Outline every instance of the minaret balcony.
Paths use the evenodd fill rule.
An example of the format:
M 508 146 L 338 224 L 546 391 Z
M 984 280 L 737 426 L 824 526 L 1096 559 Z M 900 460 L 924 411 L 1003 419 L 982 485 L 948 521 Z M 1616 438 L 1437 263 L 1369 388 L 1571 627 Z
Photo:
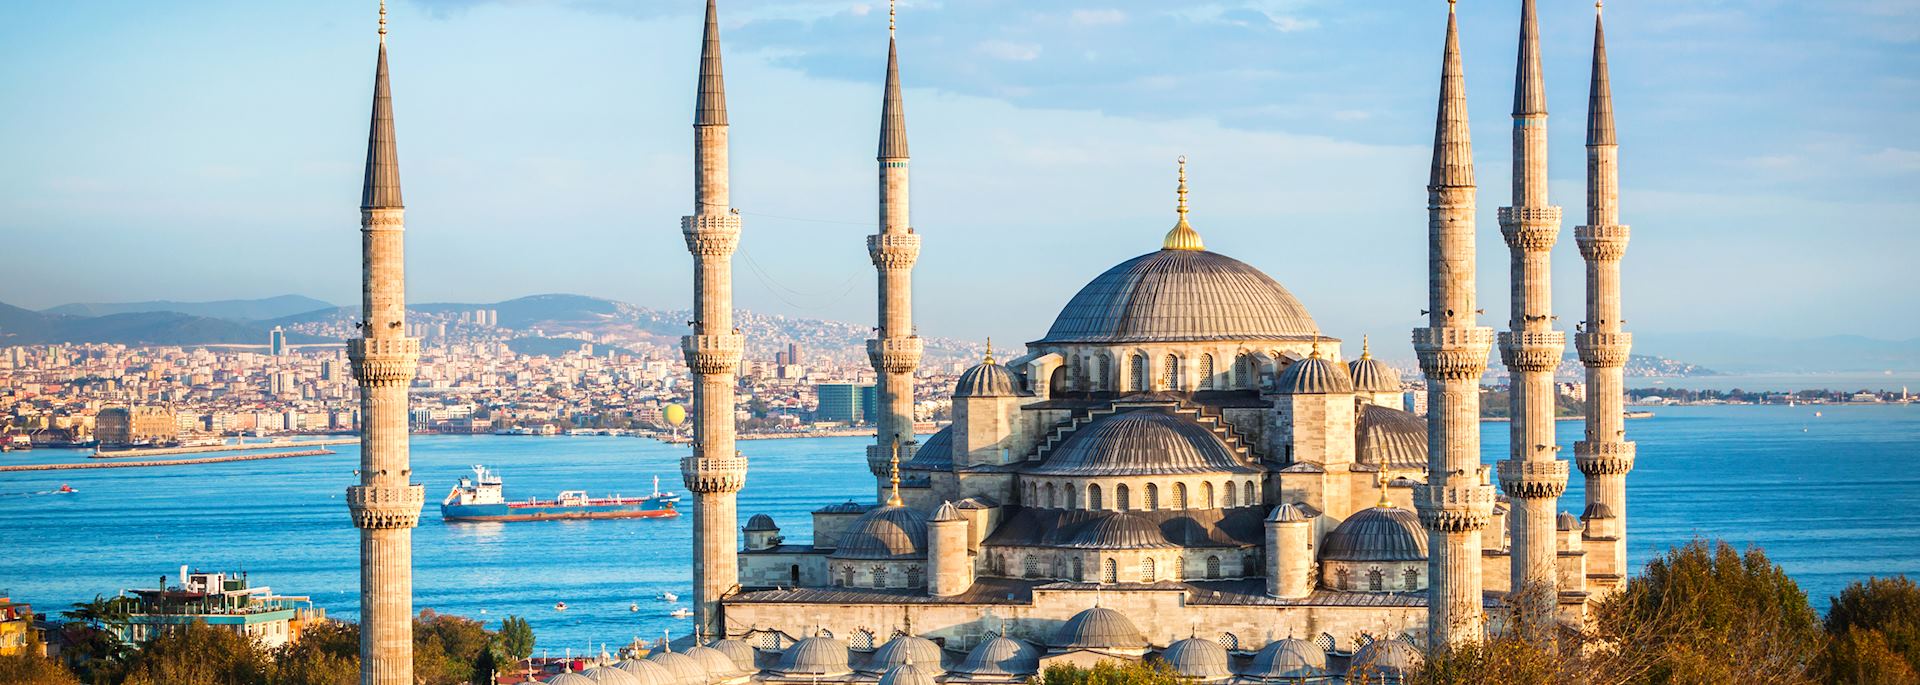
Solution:
M 1558 497 L 1565 491 L 1571 470 L 1567 461 L 1557 459 L 1537 460 L 1509 460 L 1497 462 L 1496 466 L 1502 490 L 1511 497 L 1518 499 L 1537 499 Z
M 1430 378 L 1438 380 L 1461 380 L 1478 378 L 1484 373 L 1494 338 L 1493 329 L 1486 327 L 1448 327 L 1414 328 L 1412 340 L 1423 373 Z
M 1583 226 L 1575 227 L 1575 238 L 1582 257 L 1590 261 L 1617 261 L 1622 258 L 1628 244 L 1630 235 L 1630 227 L 1626 225 Z
M 370 231 L 387 230 L 402 230 L 404 226 L 404 208 L 366 208 L 361 209 L 361 225 L 364 230 Z
M 1565 348 L 1565 334 L 1561 331 L 1530 332 L 1526 331 L 1511 331 L 1499 333 L 1499 342 L 1503 364 L 1513 372 L 1550 372 L 1557 368 L 1562 359 Z
M 1577 441 L 1574 446 L 1576 465 L 1584 476 L 1624 475 L 1633 469 L 1637 452 L 1636 443 L 1624 441 Z
M 877 372 L 888 373 L 909 373 L 917 369 L 924 352 L 924 341 L 916 336 L 873 339 L 866 340 L 869 359 Z
M 719 335 L 691 335 L 682 337 L 682 347 L 687 365 L 697 374 L 706 375 L 733 373 L 737 369 L 743 354 L 744 336 L 736 334 Z
M 715 458 L 705 458 L 695 455 L 681 458 L 680 463 L 684 484 L 692 491 L 698 493 L 736 493 L 744 487 L 748 468 L 748 460 L 743 456 Z
M 1469 532 L 1485 528 L 1490 520 L 1495 500 L 1495 493 L 1491 487 L 1482 483 L 1469 481 L 1458 484 L 1419 485 L 1414 488 L 1413 503 L 1423 525 L 1430 530 L 1453 533 Z
M 891 463 L 893 455 L 893 445 L 882 445 L 876 444 L 866 446 L 866 456 L 870 471 L 876 476 L 885 477 L 891 473 Z M 912 441 L 899 442 L 898 449 L 900 463 L 904 465 L 912 461 L 920 444 Z
M 1507 245 L 1511 248 L 1527 251 L 1548 251 L 1557 241 L 1562 215 L 1561 207 L 1554 206 L 1536 207 L 1503 207 L 1498 209 L 1498 220 Z
M 346 348 L 353 373 L 362 385 L 374 386 L 409 383 L 415 376 L 420 349 L 420 339 L 407 337 L 378 337 L 374 338 L 351 338 L 346 341 Z
M 1576 350 L 1580 359 L 1585 366 L 1596 368 L 1615 368 L 1624 367 L 1628 360 L 1632 342 L 1632 334 L 1624 332 L 1595 332 L 1578 332 L 1574 337 Z
M 867 236 L 867 243 L 871 259 L 876 267 L 883 270 L 904 269 L 911 268 L 916 261 L 920 251 L 921 239 L 918 234 L 910 232 L 884 233 Z
M 386 529 L 411 528 L 415 526 L 424 502 L 424 487 L 420 485 L 388 486 L 361 485 L 347 488 L 347 503 L 356 527 L 364 529 Z
M 690 253 L 697 257 L 730 257 L 735 251 L 741 229 L 740 215 L 730 212 L 703 213 L 681 218 L 681 228 Z

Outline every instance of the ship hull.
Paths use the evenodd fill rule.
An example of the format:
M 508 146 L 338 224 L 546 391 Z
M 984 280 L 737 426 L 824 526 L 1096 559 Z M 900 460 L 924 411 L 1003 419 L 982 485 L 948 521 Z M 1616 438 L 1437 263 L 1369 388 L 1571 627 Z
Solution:
M 524 521 L 662 518 L 676 517 L 680 514 L 675 508 L 654 503 L 631 502 L 620 504 L 590 504 L 586 505 L 508 504 L 462 505 L 445 504 L 441 506 L 443 520 L 450 522 L 507 522 Z

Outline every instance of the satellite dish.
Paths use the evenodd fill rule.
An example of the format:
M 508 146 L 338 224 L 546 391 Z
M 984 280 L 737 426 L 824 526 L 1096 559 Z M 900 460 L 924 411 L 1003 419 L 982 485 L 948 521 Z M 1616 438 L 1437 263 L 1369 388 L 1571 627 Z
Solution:
M 687 416 L 685 406 L 675 403 L 668 405 L 665 409 L 664 415 L 667 422 L 671 425 L 677 427 L 685 423 Z

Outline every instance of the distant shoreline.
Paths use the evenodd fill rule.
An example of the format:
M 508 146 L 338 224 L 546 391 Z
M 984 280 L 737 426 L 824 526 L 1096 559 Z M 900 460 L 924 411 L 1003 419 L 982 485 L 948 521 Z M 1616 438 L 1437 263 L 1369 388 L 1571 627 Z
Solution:
M 189 465 L 236 462 L 336 454 L 333 450 L 314 449 L 244 455 L 236 455 L 170 460 L 141 461 L 137 462 L 103 462 L 13 465 L 0 466 L 0 472 L 11 472 L 96 469 Z

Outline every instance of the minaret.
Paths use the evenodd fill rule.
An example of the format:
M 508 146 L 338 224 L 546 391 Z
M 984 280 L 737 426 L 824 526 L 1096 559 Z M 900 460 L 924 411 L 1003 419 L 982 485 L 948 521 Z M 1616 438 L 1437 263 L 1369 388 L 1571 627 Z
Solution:
M 1450 2 L 1429 187 L 1429 282 L 1428 326 L 1413 330 L 1413 343 L 1428 386 L 1429 462 L 1428 483 L 1417 489 L 1413 501 L 1429 538 L 1429 644 L 1453 644 L 1477 640 L 1484 632 L 1481 534 L 1490 519 L 1494 495 L 1480 462 L 1479 389 L 1494 335 L 1490 328 L 1478 326 L 1475 284 L 1475 187 L 1464 74 L 1456 15 Z
M 1585 538 L 1603 553 L 1588 556 L 1590 573 L 1604 577 L 1593 585 L 1601 593 L 1618 587 L 1627 572 L 1625 477 L 1634 465 L 1635 444 L 1624 440 L 1624 393 L 1623 372 L 1631 344 L 1631 334 L 1622 331 L 1619 264 L 1629 240 L 1629 226 L 1618 224 L 1618 180 L 1617 151 L 1603 26 L 1597 2 L 1588 125 L 1588 199 L 1586 224 L 1575 228 L 1575 237 L 1587 268 L 1585 329 L 1575 336 L 1576 348 L 1586 371 L 1585 439 L 1575 444 L 1576 463 L 1585 478 Z
M 879 232 L 867 238 L 868 252 L 878 274 L 878 337 L 867 341 L 868 354 L 877 377 L 874 418 L 876 441 L 868 450 L 869 469 L 877 476 L 885 475 L 891 445 L 904 445 L 910 455 L 915 448 L 913 372 L 917 369 L 923 352 L 923 341 L 917 337 L 912 320 L 911 274 L 920 249 L 920 239 L 909 222 L 909 156 L 894 32 L 895 10 L 889 7 L 889 47 L 878 149 Z
M 347 488 L 346 501 L 360 535 L 361 685 L 412 685 L 411 534 L 424 501 L 423 486 L 410 484 L 408 387 L 415 374 L 420 342 L 405 335 L 403 208 L 394 131 L 386 47 L 386 13 L 383 1 L 380 8 L 380 39 L 361 207 L 363 258 L 363 306 L 359 337 L 348 341 L 347 350 L 361 396 L 361 454 L 358 485 Z
M 693 378 L 693 454 L 680 460 L 683 479 L 693 496 L 694 594 L 695 630 L 704 635 L 727 636 L 720 615 L 720 600 L 738 585 L 736 495 L 745 482 L 748 461 L 735 450 L 735 375 L 742 355 L 743 339 L 733 326 L 731 260 L 740 232 L 739 216 L 730 206 L 728 182 L 728 126 L 715 0 L 708 0 L 694 123 L 696 160 L 694 213 L 681 219 L 681 230 L 695 262 L 693 334 L 681 339 L 685 358 Z
M 1501 486 L 1512 500 L 1511 533 L 1511 588 L 1533 602 L 1537 617 L 1550 617 L 1557 604 L 1556 502 L 1567 484 L 1568 464 L 1556 456 L 1554 372 L 1564 352 L 1564 334 L 1552 328 L 1550 251 L 1557 239 L 1562 210 L 1548 203 L 1547 148 L 1547 115 L 1534 0 L 1523 0 L 1514 104 L 1512 206 L 1499 208 L 1500 229 L 1510 250 L 1511 308 L 1509 330 L 1500 335 L 1501 357 L 1510 374 L 1511 433 L 1509 458 L 1497 465 Z

